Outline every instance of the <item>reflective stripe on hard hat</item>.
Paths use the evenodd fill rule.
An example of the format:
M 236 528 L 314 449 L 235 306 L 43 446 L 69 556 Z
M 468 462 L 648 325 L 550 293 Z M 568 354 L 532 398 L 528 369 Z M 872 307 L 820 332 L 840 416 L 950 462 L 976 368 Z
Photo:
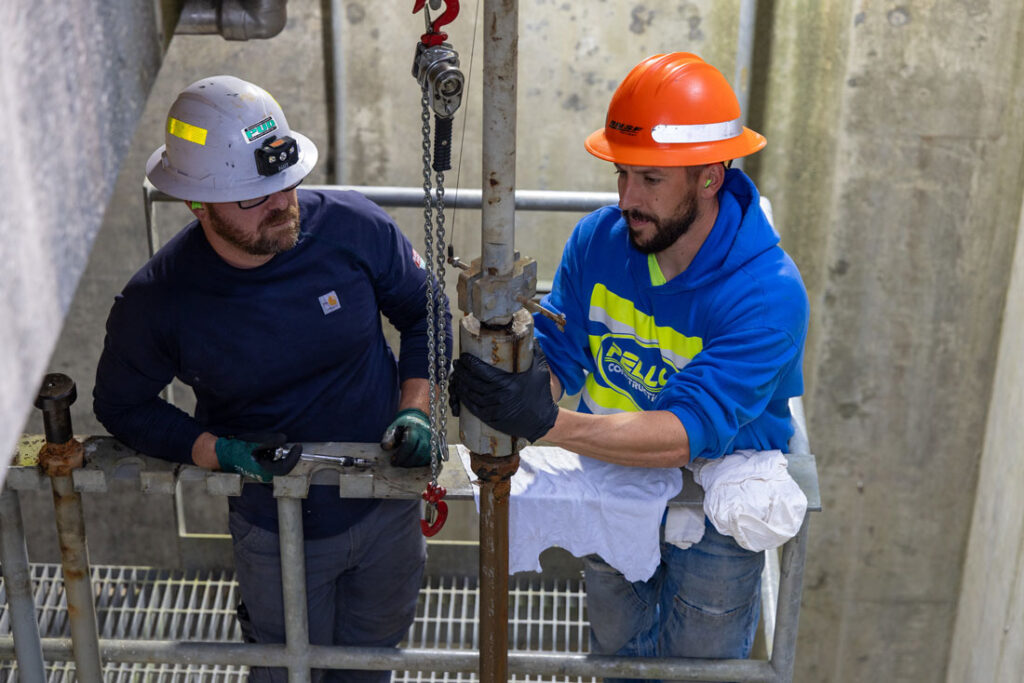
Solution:
M 738 118 L 727 122 L 704 124 L 681 124 L 677 125 L 661 124 L 654 126 L 651 132 L 651 136 L 654 141 L 660 143 L 691 143 L 720 141 L 737 137 L 742 133 L 743 127 Z
M 179 120 L 169 116 L 168 120 L 167 133 L 200 145 L 205 145 L 206 138 L 208 131 L 204 129 Z

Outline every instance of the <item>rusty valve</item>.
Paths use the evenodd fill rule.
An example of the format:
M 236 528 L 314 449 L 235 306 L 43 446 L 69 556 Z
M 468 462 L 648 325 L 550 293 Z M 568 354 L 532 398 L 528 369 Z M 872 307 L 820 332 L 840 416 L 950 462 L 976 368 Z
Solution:
M 70 407 L 78 397 L 75 382 L 68 376 L 58 373 L 52 373 L 45 376 L 34 405 L 43 412 L 44 427 L 46 442 L 39 454 L 39 462 L 41 467 L 48 476 L 66 476 L 74 469 L 82 466 L 84 459 L 84 452 L 81 443 L 74 439 L 71 423 Z

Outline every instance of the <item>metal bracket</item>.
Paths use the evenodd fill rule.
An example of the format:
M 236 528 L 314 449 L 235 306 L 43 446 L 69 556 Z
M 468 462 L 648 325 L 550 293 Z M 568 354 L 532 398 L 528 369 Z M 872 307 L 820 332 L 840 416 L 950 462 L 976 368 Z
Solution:
M 516 252 L 512 272 L 508 278 L 500 277 L 493 273 L 484 274 L 481 270 L 481 262 L 479 258 L 473 260 L 467 270 L 460 271 L 457 287 L 459 308 L 487 324 L 506 324 L 521 307 L 523 298 L 530 299 L 536 293 L 537 273 L 537 265 L 534 259 L 527 257 L 522 257 Z

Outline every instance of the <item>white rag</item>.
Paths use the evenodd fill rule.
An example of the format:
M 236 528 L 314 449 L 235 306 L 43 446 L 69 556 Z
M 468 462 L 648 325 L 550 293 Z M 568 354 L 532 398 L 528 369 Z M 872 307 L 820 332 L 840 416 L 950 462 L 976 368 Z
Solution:
M 704 512 L 719 532 L 733 537 L 743 548 L 753 551 L 762 551 L 779 547 L 795 535 L 800 529 L 808 505 L 806 496 L 789 474 L 785 457 L 780 450 L 763 451 L 741 450 L 717 459 L 696 459 L 686 466 L 692 471 L 695 480 L 705 491 Z
M 653 575 L 660 561 L 660 524 L 668 501 L 682 490 L 682 477 L 679 468 L 637 468 L 606 463 L 556 447 L 528 447 L 520 451 L 520 467 L 511 480 L 509 535 L 509 574 L 524 571 L 541 571 L 540 553 L 548 547 L 559 546 L 578 557 L 596 553 L 631 581 L 644 581 Z M 469 451 L 460 443 L 457 450 L 471 482 L 477 478 L 471 469 Z M 474 496 L 479 512 L 479 490 L 474 486 Z
M 705 513 L 701 508 L 690 506 L 669 508 L 666 515 L 664 540 L 669 543 L 685 550 L 702 539 L 705 531 Z

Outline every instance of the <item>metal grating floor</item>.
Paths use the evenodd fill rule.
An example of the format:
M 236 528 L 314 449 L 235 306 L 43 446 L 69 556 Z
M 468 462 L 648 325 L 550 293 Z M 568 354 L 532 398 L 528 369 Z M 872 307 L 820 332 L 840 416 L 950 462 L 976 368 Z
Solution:
M 174 572 L 138 567 L 94 566 L 91 573 L 97 601 L 97 616 L 100 638 L 200 641 L 242 641 L 234 610 L 238 600 L 233 572 Z M 586 653 L 589 634 L 582 581 L 509 577 L 509 629 L 511 650 Z M 478 640 L 478 597 L 475 577 L 427 577 L 421 590 L 417 616 L 402 647 L 477 649 Z M 112 663 L 104 666 L 106 683 L 245 683 L 246 667 Z M 40 634 L 44 637 L 71 637 L 60 565 L 34 564 L 31 568 Z M 393 683 L 477 681 L 475 673 L 395 672 Z M 73 662 L 47 662 L 48 683 L 72 683 L 75 679 Z M 5 586 L 0 580 L 0 634 L 11 634 Z M 16 663 L 0 660 L 0 683 L 18 683 Z M 512 677 L 512 681 L 595 682 L 595 678 Z

